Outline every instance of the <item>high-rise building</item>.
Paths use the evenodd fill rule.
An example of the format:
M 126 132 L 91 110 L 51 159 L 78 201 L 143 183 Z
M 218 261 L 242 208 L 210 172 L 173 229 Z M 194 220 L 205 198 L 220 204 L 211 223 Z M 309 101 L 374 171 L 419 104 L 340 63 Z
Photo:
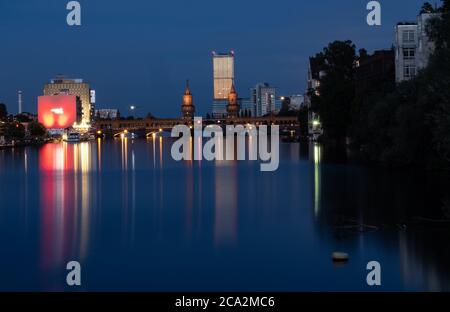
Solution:
M 427 66 L 430 55 L 433 53 L 434 45 L 429 38 L 426 31 L 427 22 L 432 18 L 438 15 L 435 13 L 421 13 L 418 17 L 416 22 L 402 22 L 397 24 L 395 28 L 395 47 L 396 81 L 399 82 L 414 78 L 419 70 Z
M 260 117 L 275 112 L 277 108 L 276 93 L 276 89 L 267 83 L 260 83 L 255 86 L 255 88 L 251 89 L 251 97 L 253 101 L 255 107 L 256 117 Z
M 44 95 L 49 96 L 64 93 L 77 96 L 81 102 L 82 113 L 81 120 L 82 124 L 90 124 L 91 120 L 93 120 L 94 110 L 94 106 L 91 102 L 91 92 L 89 84 L 85 83 L 82 79 L 72 79 L 66 78 L 61 76 L 51 80 L 50 83 L 46 84 L 44 88 Z
M 228 97 L 231 91 L 232 86 L 234 83 L 235 74 L 234 76 L 234 52 L 232 51 L 228 53 L 219 53 L 213 52 L 212 56 L 213 58 L 213 85 L 214 90 L 213 99 L 213 117 L 224 117 L 227 113 L 226 107 L 228 103 Z
M 95 105 L 96 101 L 96 91 L 94 90 L 90 90 L 90 99 L 91 105 Z

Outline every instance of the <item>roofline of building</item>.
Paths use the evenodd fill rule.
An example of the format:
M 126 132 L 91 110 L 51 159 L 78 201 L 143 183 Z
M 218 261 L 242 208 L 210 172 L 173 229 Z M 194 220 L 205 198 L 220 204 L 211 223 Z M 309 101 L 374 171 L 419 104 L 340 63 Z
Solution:
M 403 22 L 399 22 L 398 21 L 397 26 L 412 26 L 417 25 L 417 22 L 405 21 Z

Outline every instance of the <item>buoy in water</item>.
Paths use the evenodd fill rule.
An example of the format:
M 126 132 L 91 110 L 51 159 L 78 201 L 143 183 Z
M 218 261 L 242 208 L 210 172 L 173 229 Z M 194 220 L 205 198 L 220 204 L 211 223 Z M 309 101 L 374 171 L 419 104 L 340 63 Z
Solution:
M 332 254 L 332 258 L 334 262 L 340 262 L 338 263 L 347 262 L 349 259 L 349 255 L 347 253 L 339 252 L 335 252 Z

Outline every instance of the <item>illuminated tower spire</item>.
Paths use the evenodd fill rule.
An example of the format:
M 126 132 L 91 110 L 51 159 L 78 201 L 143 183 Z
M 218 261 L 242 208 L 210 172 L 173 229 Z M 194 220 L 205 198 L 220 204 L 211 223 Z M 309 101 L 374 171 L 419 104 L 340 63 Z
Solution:
M 227 112 L 229 118 L 237 118 L 239 115 L 240 110 L 240 106 L 238 103 L 238 96 L 233 82 L 231 88 L 228 98 Z
M 183 118 L 190 119 L 188 118 L 193 118 L 193 116 L 195 112 L 195 107 L 193 104 L 193 97 L 190 90 L 189 83 L 189 79 L 188 81 L 187 79 L 185 92 L 183 97 L 182 112 Z

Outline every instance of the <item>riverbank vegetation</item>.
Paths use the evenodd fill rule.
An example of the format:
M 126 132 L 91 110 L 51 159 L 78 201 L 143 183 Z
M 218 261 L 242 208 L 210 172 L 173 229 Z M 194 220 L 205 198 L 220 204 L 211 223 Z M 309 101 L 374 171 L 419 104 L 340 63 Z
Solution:
M 361 55 L 366 52 L 362 49 L 357 54 L 355 45 L 350 41 L 335 41 L 314 57 L 314 61 L 319 63 L 324 74 L 320 79 L 320 86 L 317 93 L 311 92 L 311 109 L 320 115 L 324 130 L 324 140 L 331 142 L 351 142 L 352 147 L 362 152 L 365 158 L 373 161 L 395 166 L 421 166 L 435 168 L 450 168 L 450 0 L 445 0 L 437 11 L 441 14 L 430 21 L 427 27 L 428 36 L 435 44 L 435 50 L 428 63 L 428 67 L 420 71 L 415 78 L 398 84 L 381 80 L 376 82 L 362 92 L 357 92 L 355 74 L 355 65 Z M 431 12 L 437 9 L 427 4 L 422 7 L 422 12 Z
M 7 112 L 7 108 L 5 104 L 0 103 L 0 146 L 28 145 L 29 144 L 39 144 L 45 142 L 48 137 L 48 133 L 45 127 L 40 123 L 24 114 L 15 116 L 8 116 Z

